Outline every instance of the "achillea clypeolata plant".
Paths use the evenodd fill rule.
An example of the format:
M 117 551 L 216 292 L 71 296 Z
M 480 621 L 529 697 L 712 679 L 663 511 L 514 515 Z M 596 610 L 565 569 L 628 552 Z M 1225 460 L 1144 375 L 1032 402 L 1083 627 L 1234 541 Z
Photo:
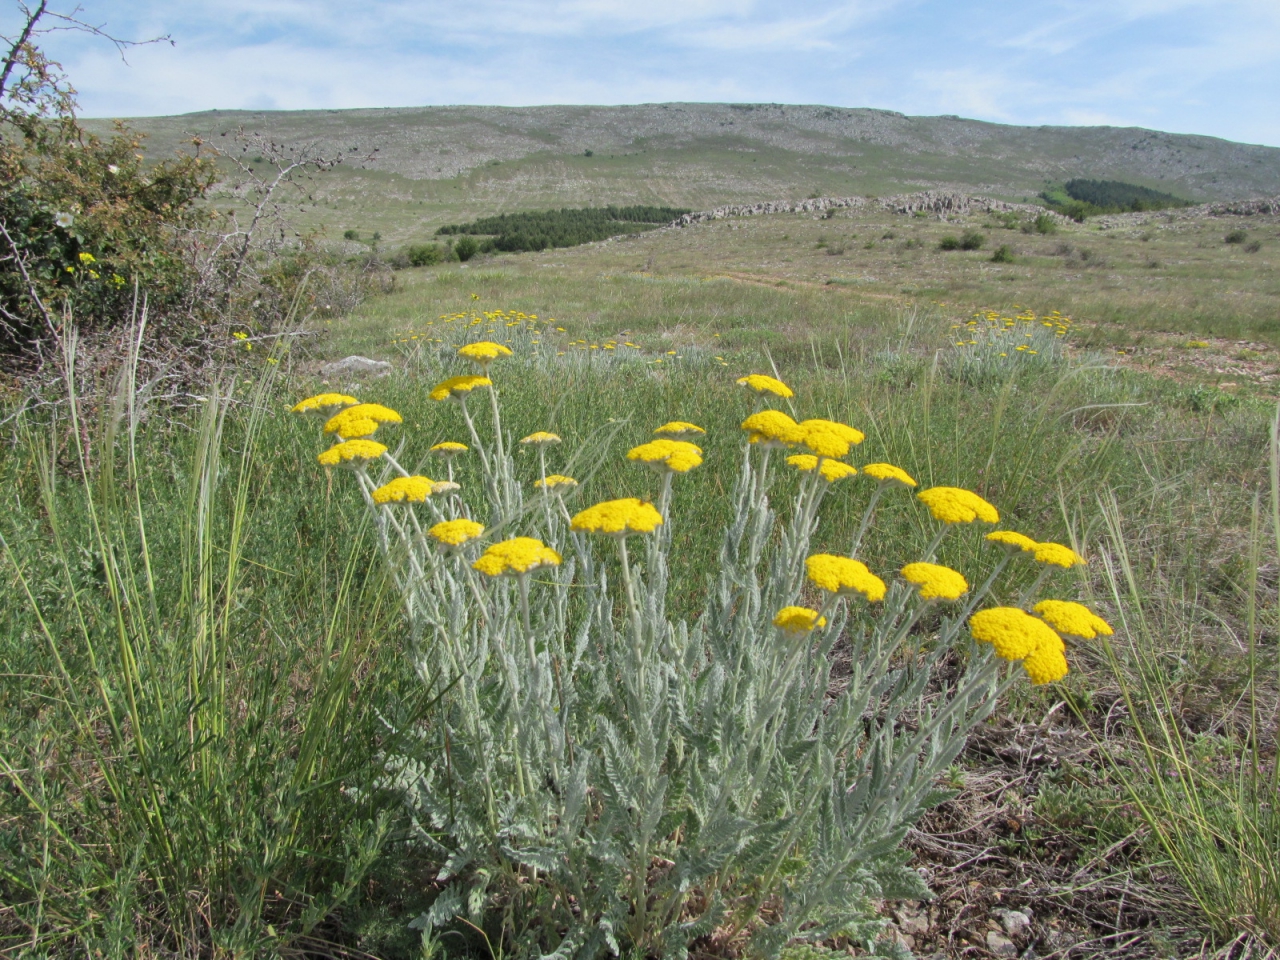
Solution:
M 872 899 L 929 897 L 900 844 L 913 821 L 949 794 L 938 782 L 1008 684 L 1056 682 L 1068 671 L 1062 632 L 1079 639 L 1111 630 L 1079 603 L 1035 600 L 1047 578 L 1084 560 L 1073 551 L 1008 530 L 986 533 L 1000 559 L 980 586 L 934 559 L 946 536 L 978 536 L 1001 520 L 997 508 L 971 491 L 950 486 L 921 490 L 909 472 L 893 464 L 848 462 L 864 435 L 849 425 L 821 419 L 798 420 L 765 404 L 793 397 L 792 389 L 773 376 L 744 376 L 741 465 L 705 608 L 693 622 L 673 621 L 665 612 L 675 484 L 702 464 L 701 426 L 675 420 L 629 452 L 639 492 L 656 485 L 659 494 L 577 505 L 584 488 L 547 467 L 562 438 L 543 430 L 519 441 L 538 450 L 538 476 L 518 478 L 497 395 L 505 353 L 480 342 L 460 349 L 485 375 L 458 375 L 442 382 L 430 396 L 457 402 L 456 415 L 471 444 L 438 444 L 434 453 L 478 458 L 482 489 L 454 492 L 457 484 L 409 475 L 371 434 L 399 421 L 391 412 L 328 397 L 298 404 L 340 418 L 330 435 L 343 440 L 320 454 L 320 462 L 351 469 L 381 533 L 382 552 L 404 597 L 419 675 L 443 699 L 440 720 L 418 733 L 418 753 L 387 758 L 387 785 L 401 793 L 415 840 L 439 854 L 441 894 L 416 924 L 427 934 L 462 918 L 502 938 L 502 951 L 519 957 L 684 957 L 696 940 L 739 941 L 752 956 L 773 957 L 791 940 L 819 941 L 838 933 L 871 946 L 880 930 Z M 904 557 L 901 571 L 872 571 L 857 556 L 884 497 L 915 498 L 937 528 L 926 555 Z M 834 483 L 866 485 L 865 510 L 853 541 L 835 545 L 822 536 L 823 497 Z M 1014 606 L 981 608 L 1000 576 L 1013 563 L 1041 564 L 1041 575 Z M 783 510 L 770 497 L 774 479 L 789 468 L 800 474 L 798 493 Z M 941 680 L 936 667 L 956 650 L 968 663 L 958 680 Z M 846 649 L 852 675 L 835 683 L 830 664 L 838 640 Z M 490 406 L 485 431 L 470 404 Z

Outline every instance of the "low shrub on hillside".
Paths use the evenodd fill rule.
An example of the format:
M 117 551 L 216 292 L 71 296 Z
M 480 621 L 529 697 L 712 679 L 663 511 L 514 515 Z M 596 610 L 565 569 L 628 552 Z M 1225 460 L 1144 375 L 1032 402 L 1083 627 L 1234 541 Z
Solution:
M 670 222 L 688 211 L 678 208 L 643 206 L 609 206 L 600 208 L 563 209 L 500 215 L 480 219 L 471 223 L 445 226 L 437 230 L 438 235 L 470 235 L 487 237 L 479 246 L 484 253 L 493 250 L 507 252 L 536 251 L 554 247 L 567 247 L 601 240 L 621 234 L 645 231 Z
M 446 481 L 409 472 L 375 439 L 403 422 L 391 408 L 326 393 L 300 402 L 297 412 L 322 414 L 320 464 L 347 469 L 369 513 L 410 624 L 415 670 L 440 706 L 439 722 L 415 732 L 419 749 L 392 757 L 388 786 L 404 800 L 416 843 L 440 861 L 435 902 L 413 923 L 431 940 L 447 929 L 480 930 L 496 955 L 682 957 L 700 941 L 741 942 L 743 953 L 774 958 L 791 940 L 820 941 L 836 934 L 870 947 L 880 926 L 871 900 L 929 895 L 900 845 L 910 824 L 948 794 L 937 782 L 1003 688 L 1026 679 L 1052 683 L 1068 671 L 1058 630 L 1111 629 L 1078 604 L 1034 601 L 1048 575 L 1085 562 L 1070 549 L 1003 530 L 977 537 L 975 526 L 1000 521 L 996 507 L 965 489 L 938 486 L 915 494 L 916 480 L 893 464 L 848 464 L 862 431 L 827 419 L 796 421 L 774 406 L 794 395 L 785 383 L 765 375 L 744 376 L 741 465 L 723 530 L 685 529 L 673 493 L 703 461 L 703 427 L 676 420 L 627 453 L 640 495 L 585 505 L 567 465 L 592 472 L 606 452 L 602 445 L 563 457 L 561 437 L 541 429 L 516 442 L 503 430 L 495 365 L 525 363 L 504 343 L 479 340 L 456 350 L 477 367 L 437 383 L 430 396 L 453 409 L 465 442 L 437 443 Z M 885 582 L 856 557 L 873 534 L 877 504 L 913 502 L 932 540 Z M 688 621 L 669 615 L 669 560 L 709 536 L 704 609 Z M 835 484 L 861 485 L 862 520 L 851 541 L 829 543 L 821 505 Z M 999 559 L 980 587 L 934 559 L 946 536 L 985 545 Z M 1040 566 L 1040 574 L 1014 605 L 979 609 L 1012 563 Z M 852 646 L 852 673 L 833 689 L 830 656 L 837 640 Z M 502 335 L 537 345 L 545 326 L 530 317 Z M 454 482 L 453 457 L 473 460 L 479 475 L 471 490 Z M 518 468 L 514 448 L 531 453 Z

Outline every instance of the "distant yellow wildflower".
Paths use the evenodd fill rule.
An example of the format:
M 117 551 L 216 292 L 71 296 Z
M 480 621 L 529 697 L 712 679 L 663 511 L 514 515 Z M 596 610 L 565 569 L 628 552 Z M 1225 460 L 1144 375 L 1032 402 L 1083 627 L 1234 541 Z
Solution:
M 970 632 L 976 640 L 992 644 L 998 656 L 1007 660 L 1022 660 L 1041 648 L 1062 650 L 1062 640 L 1047 624 L 1018 608 L 1010 607 L 994 607 L 975 613 L 969 620 Z
M 1024 552 L 1034 552 L 1038 544 L 1033 539 L 1015 531 L 1000 530 L 991 532 L 984 536 L 986 540 L 1009 548 L 1013 550 L 1020 550 Z
M 548 492 L 553 491 L 559 487 L 576 487 L 579 483 L 574 479 L 565 475 L 551 474 L 544 479 L 540 479 L 534 482 L 534 487 L 543 489 Z
M 490 545 L 472 565 L 479 572 L 492 577 L 524 574 L 543 567 L 558 565 L 562 562 L 561 555 L 534 537 L 517 537 Z
M 692 423 L 680 421 L 671 421 L 653 430 L 654 435 L 667 437 L 673 439 L 682 439 L 705 434 L 704 429 Z
M 429 528 L 428 534 L 443 545 L 456 548 L 480 536 L 485 529 L 483 525 L 470 519 L 461 518 L 438 523 Z
M 827 482 L 831 483 L 857 474 L 857 469 L 843 462 L 827 458 L 821 458 L 820 474 Z M 799 454 L 786 457 L 788 463 L 802 472 L 809 472 L 818 467 L 819 457 L 811 454 Z
M 865 465 L 862 469 L 863 474 L 883 483 L 892 483 L 907 487 L 914 487 L 918 484 L 911 476 L 899 467 L 886 463 L 874 463 Z
M 328 417 L 337 409 L 356 405 L 360 402 L 354 397 L 338 393 L 323 393 L 304 399 L 291 408 L 291 412 L 298 413 L 316 413 Z
M 459 348 L 458 354 L 474 361 L 480 365 L 482 369 L 486 369 L 491 362 L 501 357 L 512 355 L 512 351 L 504 345 L 488 341 L 479 341 Z
M 663 523 L 662 517 L 653 505 L 635 498 L 624 498 L 601 502 L 578 513 L 571 519 L 571 530 L 625 537 L 629 535 L 650 533 Z
M 783 398 L 789 398 L 794 396 L 794 392 L 783 382 L 770 376 L 757 374 L 752 374 L 738 379 L 736 384 L 744 386 L 760 394 L 768 393 Z
M 353 439 L 335 445 L 319 454 L 317 458 L 322 465 L 331 466 L 342 464 L 359 467 L 385 454 L 388 448 L 381 443 L 363 439 Z
M 859 561 L 845 557 L 826 554 L 816 554 L 806 558 L 806 567 L 809 580 L 822 589 L 845 596 L 854 592 L 860 593 L 869 601 L 875 602 L 883 599 L 886 589 L 884 582 Z
M 920 492 L 916 495 L 929 509 L 935 519 L 948 524 L 973 522 L 977 520 L 990 523 L 999 523 L 999 514 L 995 507 L 971 491 L 953 487 L 933 487 Z
M 428 452 L 447 458 L 468 451 L 469 448 L 464 444 L 456 441 L 446 441 L 433 445 Z
M 1113 629 L 1106 621 L 1092 612 L 1084 605 L 1074 602 L 1048 599 L 1037 603 L 1032 609 L 1051 626 L 1059 632 L 1086 639 L 1094 639 L 1099 635 L 1108 636 L 1113 635 Z
M 538 446 L 562 443 L 560 436 L 554 433 L 546 431 L 538 431 L 523 438 L 519 441 L 521 444 Z
M 397 477 L 374 490 L 371 496 L 376 504 L 389 504 L 395 502 L 423 502 L 433 493 L 434 482 L 429 478 L 422 476 Z
M 806 633 L 811 631 L 816 627 L 825 627 L 827 623 L 827 618 L 819 616 L 817 611 L 799 606 L 787 606 L 778 611 L 772 623 L 787 633 Z
M 462 375 L 449 378 L 435 386 L 429 394 L 431 399 L 439 401 L 455 398 L 462 398 L 473 390 L 480 387 L 492 387 L 492 381 L 487 377 L 475 375 Z
M 661 438 L 636 446 L 627 452 L 628 459 L 645 464 L 657 470 L 683 473 L 702 464 L 702 449 L 693 443 Z
M 927 600 L 937 599 L 954 600 L 958 598 L 969 590 L 969 584 L 962 574 L 946 566 L 925 562 L 915 562 L 904 566 L 901 570 L 903 577 L 908 581 L 918 586 L 921 598 Z

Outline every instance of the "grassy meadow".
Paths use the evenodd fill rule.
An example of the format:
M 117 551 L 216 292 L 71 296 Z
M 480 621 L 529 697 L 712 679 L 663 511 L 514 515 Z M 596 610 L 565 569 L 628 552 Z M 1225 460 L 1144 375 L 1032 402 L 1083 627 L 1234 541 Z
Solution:
M 883 903 L 887 938 L 924 956 L 1262 956 L 1280 946 L 1280 825 L 1275 809 L 1280 465 L 1272 385 L 1280 370 L 1280 225 L 1273 218 L 1192 220 L 1157 215 L 1036 233 L 988 216 L 963 222 L 838 212 L 832 219 L 785 215 L 721 221 L 581 247 L 399 271 L 395 290 L 344 315 L 313 319 L 291 353 L 245 350 L 234 376 L 185 413 L 143 403 L 127 369 L 91 401 L 62 403 L 9 418 L 0 463 L 0 575 L 8 601 L 0 610 L 0 956 L 501 957 L 509 947 L 484 923 L 459 922 L 431 943 L 410 926 L 437 898 L 439 862 L 378 775 L 386 755 L 421 749 L 436 706 L 407 658 L 408 630 L 351 477 L 316 465 L 317 431 L 287 407 L 319 389 L 340 389 L 403 414 L 392 444 L 405 467 L 436 476 L 433 443 L 466 439 L 456 406 L 429 400 L 431 385 L 462 370 L 455 347 L 476 338 L 509 343 L 517 355 L 492 367 L 511 436 L 549 429 L 564 437 L 552 464 L 582 481 L 569 508 L 619 496 L 657 497 L 657 480 L 623 456 L 664 420 L 690 420 L 706 428 L 706 463 L 675 486 L 670 613 L 693 618 L 704 604 L 743 444 L 738 424 L 752 409 L 736 377 L 772 371 L 794 388 L 796 417 L 831 417 L 866 432 L 850 462 L 891 461 L 926 485 L 966 486 L 998 506 L 1005 527 L 1073 546 L 1090 563 L 1052 576 L 1044 594 L 1082 599 L 1115 626 L 1115 636 L 1070 645 L 1071 673 L 1059 684 L 1014 687 L 945 778 L 953 791 L 905 840 L 935 900 Z M 908 495 L 885 498 L 862 558 L 885 576 L 924 551 L 933 533 Z M 814 544 L 840 553 L 852 536 L 870 489 L 857 479 L 833 487 Z M 974 530 L 946 539 L 938 559 L 980 582 L 997 560 Z M 325 381 L 319 365 L 352 353 L 393 361 L 390 377 Z M 942 252 L 938 243 L 969 229 L 984 235 L 980 250 Z M 839 936 L 783 955 L 860 953 Z M 1025 569 L 994 600 L 1013 603 L 1036 574 Z M 455 468 L 464 498 L 480 481 L 466 457 Z M 516 461 L 530 482 L 539 468 L 527 450 Z M 1259 246 L 1223 241 L 1237 227 Z

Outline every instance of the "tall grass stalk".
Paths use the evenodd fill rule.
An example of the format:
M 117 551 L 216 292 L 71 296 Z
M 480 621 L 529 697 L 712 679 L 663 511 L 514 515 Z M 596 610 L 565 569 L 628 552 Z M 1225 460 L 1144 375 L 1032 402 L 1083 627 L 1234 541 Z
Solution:
M 1154 602 L 1143 589 L 1143 578 L 1135 570 L 1119 505 L 1110 493 L 1099 500 L 1109 545 L 1104 558 L 1107 586 L 1130 642 L 1123 645 L 1103 640 L 1103 650 L 1119 684 L 1132 727 L 1137 765 L 1115 762 L 1115 770 L 1149 830 L 1158 854 L 1165 857 L 1193 902 L 1223 942 L 1245 935 L 1256 936 L 1273 948 L 1280 947 L 1280 819 L 1274 707 L 1263 704 L 1276 679 L 1266 675 L 1258 640 L 1259 602 L 1276 603 L 1276 597 L 1259 599 L 1264 507 L 1256 498 L 1244 571 L 1246 676 L 1235 723 L 1225 723 L 1221 740 L 1193 733 L 1184 721 L 1167 660 L 1169 638 L 1160 636 L 1150 613 Z M 1280 545 L 1280 413 L 1270 428 L 1270 497 L 1265 517 Z
M 10 909 L 0 921 L 0 946 L 120 957 L 147 948 L 175 956 L 259 955 L 306 939 L 353 891 L 382 845 L 390 824 L 368 787 L 374 776 L 373 716 L 357 695 L 357 672 L 370 658 L 375 631 L 353 628 L 360 554 L 352 552 L 314 650 L 286 642 L 287 616 L 249 615 L 246 545 L 254 528 L 279 533 L 255 502 L 265 412 L 273 387 L 271 365 L 240 404 L 226 385 L 213 384 L 187 439 L 180 428 L 169 438 L 190 455 L 169 461 L 145 435 L 151 411 L 140 405 L 137 376 L 142 325 L 112 395 L 93 421 L 77 394 L 76 335 L 65 340 L 66 402 L 43 423 L 28 417 L 19 423 L 19 447 L 34 466 L 44 545 L 33 552 L 4 537 L 2 558 L 23 594 L 44 653 L 40 705 L 22 717 L 6 717 L 0 771 L 10 790 L 0 863 L 0 898 Z M 92 556 L 92 576 L 85 578 L 81 557 Z

